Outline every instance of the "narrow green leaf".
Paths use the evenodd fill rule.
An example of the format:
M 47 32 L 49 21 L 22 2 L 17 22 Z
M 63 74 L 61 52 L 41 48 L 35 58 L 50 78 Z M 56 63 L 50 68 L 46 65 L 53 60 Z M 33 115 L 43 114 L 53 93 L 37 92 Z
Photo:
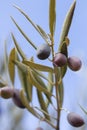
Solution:
M 44 79 L 52 85 L 56 84 L 51 81 L 53 80 L 51 80 L 45 75 L 41 72 L 33 68 L 31 69 L 39 76 Z M 49 73 L 50 73 L 50 72 L 49 71 Z
M 57 71 L 58 77 L 58 92 L 60 100 L 60 107 L 62 108 L 63 101 L 64 93 L 64 89 L 63 85 L 62 76 L 61 69 L 58 68 L 57 70 L 59 71 Z
M 30 77 L 31 76 L 29 72 L 28 73 L 27 77 L 26 75 L 27 81 L 27 87 L 26 85 L 27 89 L 27 93 L 26 91 L 27 95 L 28 98 L 30 103 L 32 100 L 33 89 L 33 85 Z
M 87 110 L 84 109 L 86 108 L 83 108 L 79 103 L 79 105 L 83 112 L 87 115 Z
M 12 34 L 14 33 L 11 33 L 12 37 L 13 40 L 15 45 L 18 52 L 22 58 L 22 59 L 26 59 L 26 57 L 24 53 L 20 47 L 19 46 L 14 35 Z
M 68 53 L 66 41 L 65 41 L 59 45 L 59 52 L 60 52 L 66 56 L 67 57 L 68 57 Z
M 61 75 L 61 72 L 59 68 L 57 67 L 55 67 L 56 77 L 56 79 L 58 83 L 58 93 L 57 93 L 59 97 L 59 106 L 62 107 L 63 101 L 64 92 L 63 94 L 64 89 L 63 91 L 64 87 L 63 89 L 63 83 Z
M 37 26 L 38 30 L 39 30 L 43 37 L 44 38 L 48 40 L 48 36 L 42 28 L 38 25 Z
M 37 74 L 34 70 L 32 73 L 35 78 L 35 79 L 42 87 L 47 89 L 48 92 L 48 88 L 40 76 L 38 75 Z M 51 98 L 48 94 L 45 94 L 50 103 L 52 103 Z
M 6 84 L 4 84 L 4 83 L 0 81 L 0 88 L 6 86 Z
M 23 61 L 23 63 L 32 68 L 36 69 L 40 71 L 51 72 L 53 73 L 54 72 L 53 68 L 43 65 L 37 64 L 33 62 L 29 61 Z
M 39 104 L 40 102 L 41 109 L 47 113 L 48 114 L 43 113 L 43 114 L 47 120 L 48 119 L 50 122 L 50 116 L 47 109 L 46 104 L 43 97 L 42 93 L 37 89 L 37 93 Z M 48 115 L 49 115 L 49 116 L 48 117 Z
M 55 29 L 56 17 L 56 13 L 55 8 L 56 4 L 56 0 L 50 0 L 49 11 L 49 26 L 50 32 L 53 38 Z
M 20 97 L 22 100 L 23 105 L 27 108 L 27 110 L 31 113 L 36 117 L 40 119 L 41 116 L 35 111 L 33 107 L 30 106 L 26 97 L 23 90 L 21 90 L 20 93 Z
M 23 15 L 31 24 L 42 37 L 45 41 L 47 43 L 48 43 L 47 39 L 44 37 L 43 36 L 43 35 L 39 29 L 38 28 L 36 24 L 34 24 L 34 23 L 28 16 L 24 11 L 17 6 L 14 5 L 14 7 L 20 11 L 22 13 L 20 14 L 24 14 Z
M 16 65 L 18 66 L 16 67 L 19 67 L 22 72 L 26 74 L 28 74 L 29 68 L 29 67 L 22 63 L 16 60 L 12 62 Z
M 7 47 L 7 41 L 5 39 L 4 46 L 4 63 L 3 64 L 5 65 L 3 65 L 5 73 L 8 73 L 8 60 Z
M 3 87 L 7 86 L 7 84 L 0 75 L 0 88 Z
M 63 81 L 61 79 L 61 83 L 60 81 L 58 88 L 59 90 L 60 102 L 60 106 L 62 109 L 63 100 L 64 94 L 63 85 Z
M 31 73 L 31 78 L 32 83 L 39 91 L 43 92 L 48 95 L 51 96 L 53 95 L 49 92 L 48 91 L 48 90 L 41 85 L 36 79 L 36 78 L 32 73 L 33 72 L 29 72 Z
M 61 72 L 61 77 L 62 79 L 65 75 L 67 71 L 67 65 L 64 65 L 64 66 L 60 68 Z
M 15 61 L 16 57 L 16 52 L 15 48 L 13 48 L 10 53 L 9 57 L 8 68 L 10 78 L 12 83 L 14 84 L 15 74 L 15 66 L 13 62 L 14 59 Z
M 48 91 L 52 93 L 53 89 L 53 84 L 51 84 L 48 80 L 47 88 L 48 86 Z M 48 75 L 48 79 L 52 81 L 53 83 L 53 74 L 49 72 Z M 49 101 L 47 98 L 46 103 L 46 107 L 48 107 L 50 102 Z
M 71 24 L 74 12 L 76 3 L 76 0 L 74 0 L 74 1 L 71 6 L 68 12 L 67 13 L 67 14 L 64 21 L 61 33 L 60 38 L 60 43 L 59 41 L 60 44 L 63 43 L 64 39 L 65 41 L 65 37 L 67 37 Z
M 18 69 L 19 76 L 21 81 L 22 86 L 24 89 L 26 93 L 28 101 L 31 102 L 32 100 L 32 85 L 33 87 L 32 80 L 30 78 L 30 73 L 29 75 L 30 70 L 31 69 L 22 63 L 18 61 L 13 62 L 17 65 Z
M 37 48 L 35 45 L 29 38 L 18 25 L 15 20 L 11 17 L 12 20 L 18 29 L 27 41 L 31 44 L 34 49 L 38 49 Z
M 17 68 L 18 72 L 21 84 L 24 89 L 25 90 L 28 101 L 31 102 L 32 100 L 32 89 L 31 80 L 29 80 L 29 73 L 27 71 L 27 75 L 25 72 L 24 74 L 24 70 L 23 72 L 18 66 Z M 18 56 L 17 60 L 20 62 L 20 60 Z

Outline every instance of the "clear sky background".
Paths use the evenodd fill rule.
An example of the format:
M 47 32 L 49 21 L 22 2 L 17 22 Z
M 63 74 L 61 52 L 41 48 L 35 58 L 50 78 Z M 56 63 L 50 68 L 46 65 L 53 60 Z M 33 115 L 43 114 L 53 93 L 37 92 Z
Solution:
M 71 111 L 76 111 L 80 113 L 84 116 L 84 114 L 80 109 L 78 105 L 78 102 L 85 106 L 87 109 L 87 105 L 85 102 L 87 98 L 86 94 L 87 88 L 87 62 L 87 36 L 87 0 L 77 0 L 76 8 L 75 11 L 72 24 L 70 29 L 69 36 L 70 40 L 69 53 L 70 57 L 72 55 L 78 56 L 83 61 L 83 65 L 81 70 L 79 72 L 75 72 L 75 73 L 70 70 L 68 70 L 67 74 L 64 79 L 64 84 L 65 84 L 64 88 L 65 92 L 64 107 L 70 110 Z M 0 47 L 3 46 L 4 40 L 9 36 L 11 32 L 13 32 L 17 39 L 20 45 L 23 49 L 27 57 L 31 57 L 34 53 L 35 56 L 35 50 L 29 45 L 16 28 L 11 19 L 10 16 L 13 16 L 14 18 L 17 22 L 36 45 L 39 45 L 44 42 L 42 38 L 37 34 L 36 30 L 32 27 L 30 23 L 28 23 L 24 17 L 13 7 L 14 4 L 18 6 L 24 10 L 36 24 L 40 25 L 48 34 L 49 32 L 49 22 L 48 20 L 49 0 L 4 0 L 0 2 Z M 61 29 L 63 22 L 64 19 L 68 9 L 69 9 L 70 5 L 73 1 L 74 0 L 57 0 L 56 7 L 56 11 L 57 17 L 56 22 L 55 41 L 55 50 L 57 53 L 57 48 Z M 68 124 L 66 120 L 66 116 L 65 112 L 63 112 L 62 121 L 63 125 L 62 125 L 65 130 L 70 130 L 71 126 L 69 125 Z M 12 40 L 9 44 L 9 46 L 13 47 L 13 45 Z M 31 125 L 31 130 L 36 127 Z M 34 119 L 33 116 L 32 119 Z M 83 99 L 84 96 L 84 101 Z

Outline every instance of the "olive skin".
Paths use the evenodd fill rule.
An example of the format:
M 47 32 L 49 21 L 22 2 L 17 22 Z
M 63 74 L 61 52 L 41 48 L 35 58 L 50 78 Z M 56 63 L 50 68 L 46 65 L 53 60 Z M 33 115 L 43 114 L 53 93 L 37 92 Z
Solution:
M 37 49 L 37 54 L 36 54 L 39 59 L 44 60 L 48 58 L 50 54 L 51 50 L 49 45 L 47 44 L 44 44 L 40 45 Z
M 39 127 L 37 127 L 36 130 L 43 130 L 43 128 Z
M 54 58 L 53 61 L 53 65 L 59 67 L 60 67 L 64 66 L 67 62 L 67 58 L 64 54 L 60 53 L 57 53 Z
M 14 88 L 12 88 L 7 86 L 0 89 L 0 96 L 5 99 L 7 99 L 12 98 L 12 97 L 14 94 Z
M 19 89 L 15 89 L 14 94 L 12 98 L 13 101 L 16 106 L 23 109 L 24 108 L 26 107 L 22 104 L 22 102 L 20 96 L 20 90 Z
M 71 70 L 76 71 L 80 70 L 81 66 L 82 66 L 82 62 L 81 61 L 78 57 L 72 56 L 73 57 L 69 57 L 68 60 L 68 65 Z
M 79 115 L 73 112 L 69 112 L 71 113 L 68 113 L 67 118 L 68 122 L 73 126 L 76 127 L 82 127 L 80 126 L 84 125 L 84 121 L 82 117 Z

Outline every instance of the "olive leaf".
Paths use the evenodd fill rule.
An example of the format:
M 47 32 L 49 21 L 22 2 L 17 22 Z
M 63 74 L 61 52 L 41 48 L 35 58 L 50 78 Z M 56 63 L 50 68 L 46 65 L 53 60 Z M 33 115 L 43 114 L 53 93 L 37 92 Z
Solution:
M 16 66 L 17 64 L 17 68 L 18 66 L 22 71 L 23 72 L 26 74 L 28 74 L 29 68 L 29 67 L 24 64 L 23 63 L 16 60 L 13 61 L 13 62 Z
M 24 11 L 17 6 L 14 5 L 14 7 L 20 11 L 23 15 L 31 24 L 42 37 L 45 41 L 47 44 L 48 42 L 46 37 L 44 37 L 44 36 L 41 30 L 42 29 L 37 27 L 37 26 L 29 17 Z
M 14 37 L 13 33 L 11 33 L 12 37 L 13 40 L 15 45 L 18 52 L 22 58 L 22 59 L 26 59 L 26 57 L 24 53 L 17 42 L 15 36 Z
M 62 79 L 58 86 L 60 99 L 60 107 L 62 107 L 64 94 L 63 83 Z
M 32 96 L 33 92 L 32 94 L 33 90 L 33 86 L 30 76 L 31 76 L 29 72 L 28 73 L 27 77 L 26 75 L 27 83 L 27 87 L 26 85 L 27 89 L 27 93 L 26 91 L 29 102 L 33 101 L 32 100 Z
M 37 113 L 37 111 L 35 111 L 33 107 L 30 106 L 26 97 L 23 90 L 21 90 L 20 93 L 20 98 L 23 100 L 21 100 L 23 104 L 29 112 L 33 114 L 35 116 L 40 119 L 42 117 L 38 114 L 40 113 Z
M 60 68 L 61 73 L 61 77 L 62 79 L 65 75 L 67 71 L 67 64 L 65 65 L 64 66 Z
M 37 27 L 44 38 L 48 40 L 48 36 L 42 28 L 38 25 L 37 26 Z
M 8 73 L 8 60 L 7 47 L 7 41 L 5 39 L 4 46 L 4 58 L 3 63 L 3 67 L 2 71 L 4 68 L 5 73 Z
M 35 79 L 42 87 L 47 89 L 48 92 L 48 86 L 46 86 L 46 85 L 40 76 L 38 75 L 37 74 L 35 71 L 32 71 L 32 73 L 35 78 Z M 49 102 L 52 103 L 51 98 L 52 97 L 47 94 L 45 94 Z
M 15 61 L 16 57 L 16 52 L 15 48 L 13 48 L 10 53 L 8 64 L 8 69 L 10 78 L 12 83 L 14 84 L 15 74 L 15 66 L 13 62 L 14 59 Z
M 21 84 L 24 89 L 25 90 L 28 101 L 31 102 L 32 100 L 32 87 L 31 80 L 29 79 L 29 75 L 30 76 L 28 72 L 27 71 L 27 75 L 24 71 L 21 71 L 23 70 L 19 68 L 21 67 L 17 67 L 20 80 Z M 19 59 L 16 60 L 21 61 Z
M 24 60 L 23 63 L 28 66 L 32 68 L 36 69 L 40 71 L 51 72 L 53 73 L 54 72 L 53 68 L 43 65 L 38 64 L 33 62 Z
M 31 69 L 39 76 L 48 82 L 52 85 L 54 85 L 54 81 L 53 83 L 52 80 L 51 80 L 44 74 L 40 71 L 37 70 L 33 68 Z M 50 72 L 49 71 L 49 73 L 50 73 Z
M 56 67 L 55 68 L 56 76 L 56 80 L 58 89 L 57 93 L 59 98 L 59 102 L 57 103 L 59 103 L 59 107 L 62 107 L 63 100 L 64 92 L 63 94 L 64 90 L 62 89 L 64 89 L 63 85 L 63 81 L 62 80 L 60 68 Z
M 79 103 L 79 105 L 83 112 L 87 115 L 87 110 L 84 109 L 86 108 L 83 108 Z
M 48 89 L 48 91 L 52 93 L 53 89 L 53 84 L 52 84 L 48 81 L 47 85 Z M 53 73 L 50 73 L 49 71 L 48 75 L 48 79 L 52 81 L 53 83 Z M 50 102 L 49 101 L 47 98 L 46 103 L 46 107 L 48 107 Z
M 68 54 L 67 45 L 66 41 L 62 41 L 64 42 L 60 44 L 59 47 L 59 52 L 63 54 L 67 57 L 68 57 Z
M 65 37 L 67 37 L 71 24 L 74 12 L 76 3 L 76 0 L 74 0 L 74 1 L 71 6 L 69 10 L 70 11 L 68 11 L 63 24 L 60 37 L 60 41 L 59 42 L 60 44 L 63 43 L 64 39 L 65 41 Z
M 53 38 L 55 29 L 56 17 L 56 13 L 55 8 L 56 4 L 56 0 L 50 0 L 49 9 L 49 26 L 50 32 Z
M 42 93 L 37 89 L 37 96 L 38 96 L 38 98 L 41 108 L 44 111 L 43 113 L 46 119 L 48 119 L 50 121 L 50 116 L 46 106 L 46 104 L 45 102 Z M 47 114 L 44 114 L 47 113 Z M 46 112 L 44 113 L 44 112 Z M 49 115 L 49 116 L 48 116 Z
M 29 43 L 31 44 L 34 49 L 38 49 L 37 48 L 35 45 L 24 32 L 19 26 L 13 18 L 11 17 L 12 20 L 18 29 L 24 37 L 28 42 Z
M 7 86 L 7 84 L 1 76 L 0 77 L 0 88 L 3 87 Z
M 61 69 L 60 68 L 56 68 L 57 70 L 58 82 L 58 92 L 60 101 L 59 104 L 60 102 L 60 107 L 62 107 L 63 102 L 64 90 L 63 82 L 62 77 L 63 79 L 62 75 L 63 76 L 61 73 Z
M 43 92 L 49 96 L 52 96 L 52 94 L 45 88 L 38 82 L 35 75 L 34 76 L 31 70 L 30 72 L 31 76 L 31 81 L 32 83 L 39 91 Z

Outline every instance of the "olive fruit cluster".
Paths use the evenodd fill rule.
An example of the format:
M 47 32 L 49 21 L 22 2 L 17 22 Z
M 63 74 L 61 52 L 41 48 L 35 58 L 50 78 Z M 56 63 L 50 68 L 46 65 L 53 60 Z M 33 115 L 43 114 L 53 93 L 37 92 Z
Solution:
M 71 113 L 68 113 L 67 118 L 68 121 L 72 126 L 77 127 L 82 127 L 80 126 L 84 125 L 84 119 L 79 115 L 73 112 L 69 112 Z
M 82 65 L 82 63 L 80 59 L 76 57 L 72 56 L 73 57 L 68 57 L 68 58 L 63 54 L 59 52 L 59 53 L 56 54 L 53 60 L 53 65 L 59 67 L 61 67 L 67 64 L 70 69 L 74 71 L 76 71 L 80 70 L 80 69 Z
M 20 90 L 19 89 L 15 89 L 7 86 L 8 87 L 4 87 L 0 89 L 0 96 L 5 99 L 13 98 L 12 99 L 13 101 L 16 106 L 20 108 L 25 108 L 25 107 L 22 103 L 21 99 L 20 98 Z
M 37 57 L 42 60 L 44 60 L 48 58 L 50 54 L 51 50 L 50 46 L 47 44 L 44 44 L 40 45 L 37 49 Z

